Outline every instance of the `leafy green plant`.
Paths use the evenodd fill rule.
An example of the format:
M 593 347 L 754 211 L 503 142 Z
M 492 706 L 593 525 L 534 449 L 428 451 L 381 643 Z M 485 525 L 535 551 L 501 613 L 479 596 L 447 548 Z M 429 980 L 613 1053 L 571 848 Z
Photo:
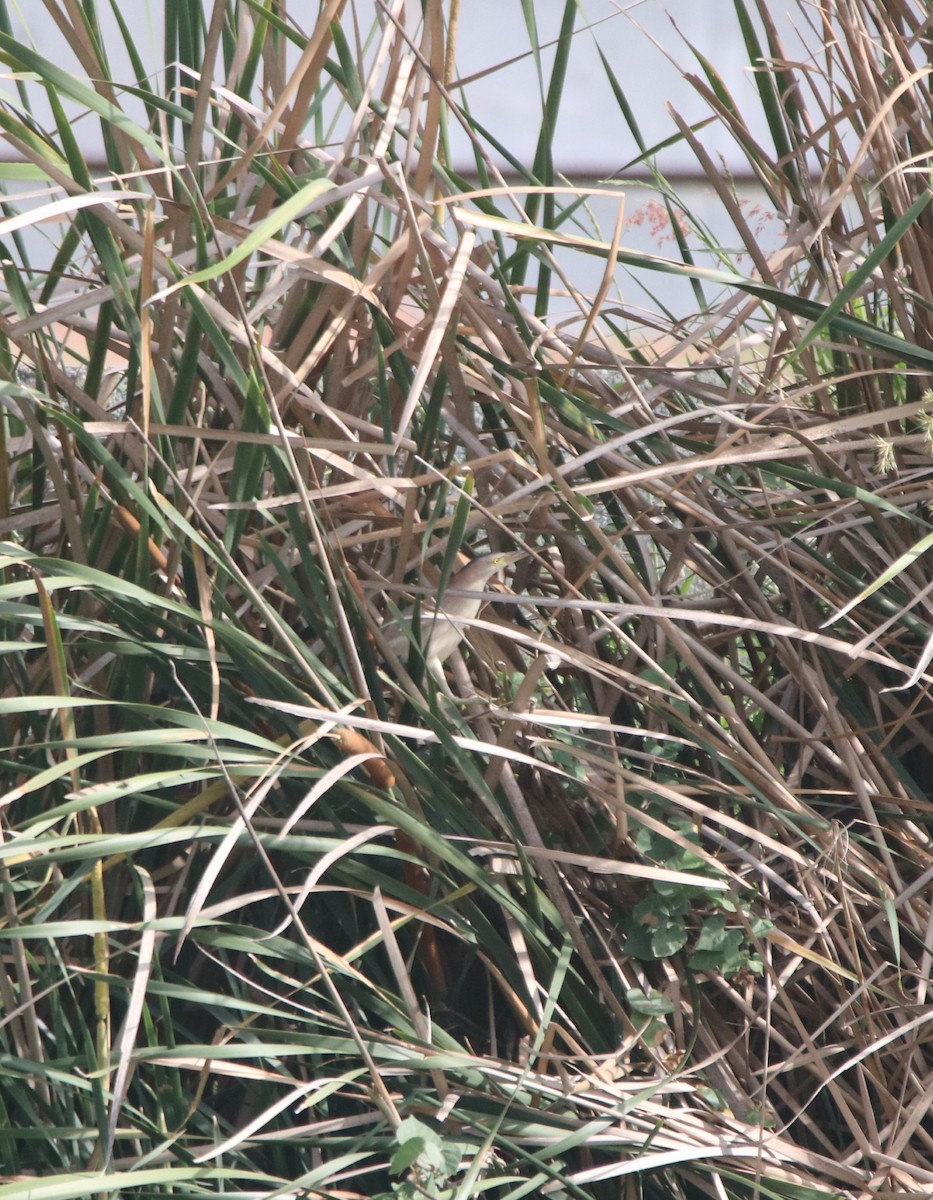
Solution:
M 394 1175 L 410 1174 L 411 1180 L 393 1186 L 391 1193 L 386 1193 L 384 1197 L 397 1196 L 405 1200 L 414 1200 L 419 1196 L 438 1197 L 451 1194 L 446 1188 L 455 1175 L 460 1173 L 463 1154 L 471 1149 L 470 1145 L 447 1142 L 432 1128 L 415 1118 L 406 1118 L 395 1131 L 399 1147 L 390 1162 L 390 1172 Z
M 743 896 L 743 909 L 748 915 L 742 923 L 729 925 L 727 914 L 738 912 L 735 900 L 699 883 L 695 886 L 656 879 L 651 882 L 649 893 L 635 904 L 625 922 L 625 950 L 635 958 L 647 961 L 672 957 L 690 945 L 688 964 L 695 971 L 720 973 L 727 978 L 749 970 L 760 973 L 764 967 L 755 947 L 755 940 L 765 936 L 772 925 L 767 919 L 751 916 L 749 903 Z M 646 860 L 673 871 L 701 873 L 708 869 L 706 861 L 691 849 L 691 845 L 700 848 L 700 839 L 695 827 L 688 819 L 679 818 L 669 823 L 680 839 L 676 844 L 655 830 L 642 827 L 635 834 L 633 843 Z M 711 908 L 723 910 L 712 915 L 704 915 Z

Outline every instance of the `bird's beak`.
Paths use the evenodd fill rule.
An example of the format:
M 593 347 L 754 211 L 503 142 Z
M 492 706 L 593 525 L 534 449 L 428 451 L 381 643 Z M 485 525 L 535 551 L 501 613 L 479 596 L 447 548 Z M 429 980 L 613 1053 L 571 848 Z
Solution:
M 526 551 L 521 550 L 503 552 L 495 556 L 498 561 L 498 568 L 503 568 L 514 562 L 516 562 L 527 557 Z

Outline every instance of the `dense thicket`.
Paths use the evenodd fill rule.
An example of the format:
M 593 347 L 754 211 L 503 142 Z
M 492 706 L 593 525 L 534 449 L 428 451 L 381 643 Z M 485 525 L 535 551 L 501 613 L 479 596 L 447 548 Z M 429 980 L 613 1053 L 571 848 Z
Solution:
M 557 44 L 544 47 L 527 5 L 528 49 L 541 61 L 543 112 L 534 162 L 507 162 L 457 82 L 454 5 L 240 3 L 166 3 L 162 70 L 146 74 L 134 6 L 115 5 L 104 34 L 96 5 L 49 4 L 69 54 L 43 56 L 0 4 L 7 195 L 0 224 L 3 481 L 0 489 L 3 953 L 0 959 L 0 1199 L 81 1196 L 102 1191 L 173 1195 L 693 1197 L 927 1196 L 933 1186 L 931 1079 L 931 605 L 929 581 L 933 249 L 930 202 L 929 17 L 904 0 L 793 5 L 794 34 L 779 34 L 765 2 L 722 11 L 746 46 L 760 113 L 744 112 L 707 57 L 680 47 L 701 117 L 671 114 L 671 136 L 693 152 L 731 230 L 713 240 L 664 176 L 665 148 L 643 145 L 639 105 L 606 58 L 606 80 L 639 150 L 614 182 L 586 190 L 559 178 L 550 151 L 584 18 L 567 2 Z M 432 602 L 467 555 L 519 548 L 526 554 L 447 665 L 448 696 L 418 658 Z M 629 252 L 622 232 L 646 173 L 677 244 L 676 260 Z M 714 127 L 729 131 L 781 244 L 771 251 L 706 141 Z M 662 271 L 692 281 L 693 308 L 644 307 Z M 414 603 L 410 654 L 399 656 L 379 630 Z M 619 205 L 615 236 L 593 228 L 587 201 L 598 192 Z M 468 130 L 476 158 L 468 174 L 447 145 L 453 126 Z M 106 162 L 92 171 L 76 137 L 94 123 Z M 605 286 L 585 296 L 574 272 L 596 255 Z

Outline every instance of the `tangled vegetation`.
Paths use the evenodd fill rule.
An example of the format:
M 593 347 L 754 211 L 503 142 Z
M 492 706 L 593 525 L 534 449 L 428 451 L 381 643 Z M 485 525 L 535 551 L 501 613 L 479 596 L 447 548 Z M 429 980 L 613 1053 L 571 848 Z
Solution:
M 793 8 L 805 51 L 787 51 L 764 0 L 728 9 L 752 66 L 763 125 L 743 113 L 710 60 L 684 47 L 703 123 L 671 113 L 671 139 L 690 149 L 731 226 L 731 250 L 704 232 L 639 131 L 639 104 L 604 57 L 605 74 L 639 151 L 614 180 L 586 190 L 557 175 L 552 136 L 584 19 L 566 0 L 558 43 L 546 53 L 525 5 L 544 100 L 535 161 L 519 163 L 473 117 L 456 69 L 456 2 L 290 5 L 283 0 L 164 1 L 163 70 L 147 75 L 130 5 L 112 5 L 131 75 L 116 77 L 96 2 L 46 4 L 71 58 L 43 55 L 0 3 L 5 196 L 2 215 L 0 589 L 3 948 L 0 958 L 0 1200 L 110 1195 L 291 1197 L 922 1197 L 933 1190 L 931 833 L 933 600 L 927 574 L 933 446 L 933 231 L 928 17 L 909 0 L 825 0 Z M 469 554 L 525 551 L 446 666 L 452 700 L 418 657 L 419 617 Z M 623 237 L 628 179 L 648 174 L 676 242 L 669 258 L 632 252 Z M 704 138 L 726 130 L 784 235 L 770 252 Z M 642 303 L 663 273 L 691 282 L 693 312 Z M 379 626 L 415 604 L 411 651 L 402 662 Z M 597 193 L 620 212 L 608 238 L 589 219 Z M 92 170 L 76 135 L 95 123 L 105 162 Z M 590 296 L 574 281 L 575 264 L 598 261 L 603 284 Z M 476 154 L 467 175 L 449 149 L 455 126 Z

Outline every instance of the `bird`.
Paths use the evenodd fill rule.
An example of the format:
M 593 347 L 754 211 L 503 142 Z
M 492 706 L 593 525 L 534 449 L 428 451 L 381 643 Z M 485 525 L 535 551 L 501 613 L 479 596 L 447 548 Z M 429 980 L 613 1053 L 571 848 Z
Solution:
M 442 665 L 457 648 L 465 636 L 468 626 L 477 616 L 488 597 L 477 595 L 491 579 L 507 567 L 525 556 L 524 551 L 507 551 L 487 554 L 477 557 L 453 575 L 439 605 L 425 606 L 420 618 L 421 649 L 428 669 L 444 691 L 450 695 Z M 411 622 L 412 612 L 403 613 L 403 622 L 390 621 L 382 628 L 387 646 L 398 659 L 406 660 L 413 640 Z

